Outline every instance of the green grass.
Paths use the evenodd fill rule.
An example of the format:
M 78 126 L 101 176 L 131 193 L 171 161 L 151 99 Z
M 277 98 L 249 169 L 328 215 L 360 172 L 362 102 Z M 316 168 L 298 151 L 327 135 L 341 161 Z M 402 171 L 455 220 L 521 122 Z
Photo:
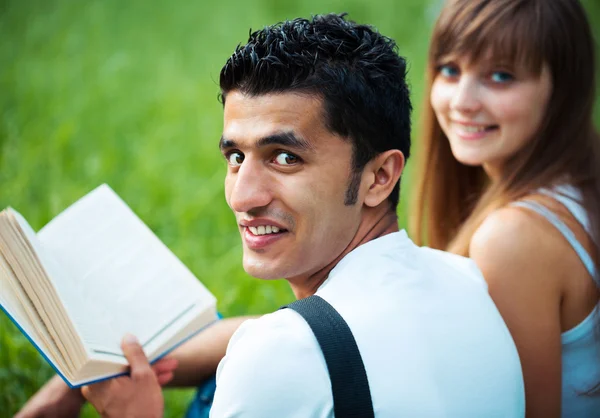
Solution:
M 433 7 L 423 0 L 307 0 L 300 2 L 257 0 L 252 2 L 183 0 L 162 1 L 156 0 L 0 0 L 0 208 L 11 205 L 24 214 L 36 230 L 78 198 L 102 182 L 110 184 L 219 299 L 219 308 L 225 316 L 266 313 L 293 299 L 286 282 L 260 282 L 247 276 L 240 267 L 241 246 L 234 219 L 223 199 L 223 177 L 225 168 L 217 148 L 222 122 L 222 109 L 216 99 L 219 70 L 235 46 L 247 39 L 248 30 L 285 19 L 319 13 L 347 11 L 357 21 L 370 23 L 398 41 L 400 52 L 411 60 L 410 79 L 416 109 L 421 100 L 423 68 L 430 29 L 439 0 L 432 0 Z M 0 417 L 12 416 L 53 372 L 10 322 L 0 314 Z M 188 391 L 168 391 L 166 416 L 181 416 L 192 393 Z M 600 22 L 600 6 L 586 1 L 597 27 Z M 405 186 L 400 212 L 404 225 L 409 187 Z M 83 416 L 96 416 L 88 406 Z M 410 172 L 403 182 L 410 185 Z

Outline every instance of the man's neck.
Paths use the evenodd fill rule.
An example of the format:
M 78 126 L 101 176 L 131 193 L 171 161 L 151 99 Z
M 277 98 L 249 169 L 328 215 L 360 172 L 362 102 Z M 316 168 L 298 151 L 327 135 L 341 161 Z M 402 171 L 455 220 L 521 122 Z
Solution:
M 307 277 L 300 277 L 288 280 L 293 291 L 297 299 L 301 299 L 313 295 L 328 277 L 330 272 L 338 263 L 345 256 L 359 246 L 375 239 L 399 230 L 397 216 L 394 210 L 389 209 L 387 205 L 380 205 L 380 207 L 366 209 L 364 213 L 360 224 L 354 237 L 341 254 L 324 267 Z

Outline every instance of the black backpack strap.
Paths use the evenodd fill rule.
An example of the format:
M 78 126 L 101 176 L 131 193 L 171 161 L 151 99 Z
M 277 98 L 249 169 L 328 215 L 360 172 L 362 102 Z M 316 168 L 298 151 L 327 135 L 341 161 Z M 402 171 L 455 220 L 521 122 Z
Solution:
M 335 417 L 341 418 L 352 417 L 369 418 L 374 417 L 373 406 L 367 376 L 361 356 L 352 332 L 343 318 L 329 303 L 316 294 L 307 298 L 299 300 L 282 307 L 281 309 L 289 308 L 299 313 L 309 325 L 319 344 L 326 362 L 330 377 L 333 399 Z

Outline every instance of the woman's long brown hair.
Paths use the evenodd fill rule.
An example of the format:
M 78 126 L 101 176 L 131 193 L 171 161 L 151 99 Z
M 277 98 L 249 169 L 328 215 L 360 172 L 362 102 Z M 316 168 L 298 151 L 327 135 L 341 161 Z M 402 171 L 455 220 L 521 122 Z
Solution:
M 584 197 L 583 203 L 594 227 L 593 236 L 600 239 L 600 152 L 598 136 L 594 130 L 592 118 L 595 93 L 594 45 L 589 23 L 581 4 L 576 0 L 449 0 L 435 25 L 430 47 L 422 135 L 417 154 L 417 181 L 411 227 L 416 242 L 466 255 L 471 237 L 484 219 L 491 211 L 528 194 L 541 187 L 547 187 L 566 180 L 581 189 Z M 439 62 L 450 55 L 466 57 L 475 62 L 490 55 L 493 60 L 512 63 L 518 68 L 523 68 L 538 77 L 544 65 L 549 69 L 553 88 L 545 116 L 537 132 L 529 143 L 506 163 L 500 180 L 490 184 L 482 168 L 463 165 L 453 157 L 448 141 L 437 120 L 429 100 L 432 85 L 437 75 Z
M 417 150 L 417 173 L 418 185 L 413 203 L 411 229 L 414 240 L 418 243 L 468 256 L 470 240 L 489 212 L 532 193 L 537 189 L 567 182 L 582 190 L 583 202 L 592 227 L 591 238 L 600 244 L 600 140 L 593 126 L 593 107 L 595 99 L 595 65 L 593 36 L 584 9 L 578 0 L 450 0 L 446 4 L 434 28 L 429 52 L 422 138 Z M 473 62 L 491 57 L 529 71 L 533 76 L 540 76 L 543 68 L 547 67 L 551 75 L 552 91 L 543 120 L 532 140 L 504 165 L 500 179 L 491 183 L 481 167 L 463 165 L 453 157 L 448 141 L 437 120 L 429 100 L 440 63 L 449 56 L 465 57 Z M 600 272 L 600 253 L 595 245 L 596 272 Z M 600 383 L 590 393 L 599 391 Z

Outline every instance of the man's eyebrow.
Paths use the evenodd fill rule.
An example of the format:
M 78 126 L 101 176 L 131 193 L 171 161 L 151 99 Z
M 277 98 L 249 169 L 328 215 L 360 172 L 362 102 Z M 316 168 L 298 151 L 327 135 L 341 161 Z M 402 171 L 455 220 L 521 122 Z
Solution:
M 229 149 L 237 147 L 237 145 L 234 141 L 221 136 L 219 143 L 219 147 L 222 151 L 226 149 Z
M 284 147 L 288 147 L 293 148 L 304 151 L 315 151 L 314 145 L 305 139 L 297 135 L 293 132 L 281 132 L 283 133 L 278 133 L 261 138 L 257 143 L 257 147 L 263 147 L 271 145 L 280 145 Z
M 258 148 L 274 145 L 280 145 L 280 146 L 293 148 L 305 151 L 314 151 L 315 149 L 313 145 L 308 141 L 292 132 L 283 132 L 270 135 L 262 138 L 257 141 L 256 146 Z M 237 143 L 234 140 L 228 139 L 222 136 L 219 142 L 219 148 L 222 150 L 234 148 L 238 147 Z

